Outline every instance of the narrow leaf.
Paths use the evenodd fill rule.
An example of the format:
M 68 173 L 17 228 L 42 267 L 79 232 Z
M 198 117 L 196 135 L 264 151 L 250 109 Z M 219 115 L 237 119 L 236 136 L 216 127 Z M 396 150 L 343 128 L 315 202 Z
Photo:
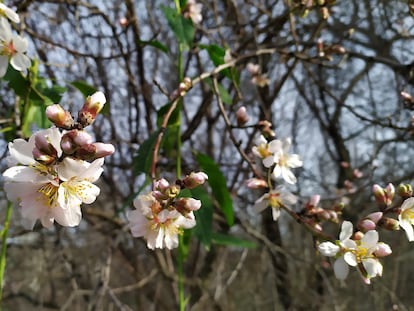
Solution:
M 206 155 L 201 153 L 196 153 L 196 159 L 200 166 L 203 170 L 208 176 L 208 182 L 212 190 L 213 196 L 218 201 L 219 207 L 223 213 L 229 226 L 232 226 L 234 222 L 234 215 L 232 201 L 230 194 L 227 189 L 226 180 L 224 176 L 215 162 L 210 157 Z

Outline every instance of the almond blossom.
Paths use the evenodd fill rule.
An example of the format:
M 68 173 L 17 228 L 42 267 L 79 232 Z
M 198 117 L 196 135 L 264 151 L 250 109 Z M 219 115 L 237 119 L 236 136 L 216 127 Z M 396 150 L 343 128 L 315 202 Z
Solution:
M 294 184 L 297 182 L 295 175 L 291 172 L 290 168 L 294 168 L 301 167 L 303 163 L 297 154 L 289 154 L 288 152 L 292 141 L 288 138 L 284 140 L 273 140 L 269 142 L 266 139 L 262 134 L 256 141 L 256 145 L 252 149 L 253 153 L 257 156 L 262 159 L 263 164 L 266 168 L 270 168 L 274 166 L 272 173 L 272 177 L 275 179 L 282 177 L 287 183 Z
M 28 43 L 26 39 L 18 35 L 13 35 L 10 25 L 6 19 L 0 17 L 0 77 L 3 77 L 6 73 L 8 66 L 9 60 L 14 69 L 24 72 L 30 67 L 31 63 L 29 58 L 26 53 L 28 47 Z
M 160 210 L 161 206 L 158 200 L 150 193 L 146 195 L 139 195 L 134 201 L 134 205 L 137 209 L 128 213 L 128 219 L 130 223 L 131 232 L 134 237 L 143 237 L 147 242 L 147 247 L 151 249 L 160 248 L 165 248 L 172 249 L 178 247 L 179 241 L 178 236 L 183 233 L 183 229 L 188 229 L 194 227 L 196 223 L 193 212 L 188 213 L 185 217 L 175 209 L 170 210 L 166 209 Z
M 414 222 L 414 198 L 412 197 L 407 199 L 403 202 L 403 203 L 401 207 L 401 211 L 398 217 L 399 224 L 401 228 L 405 230 L 406 235 L 409 241 L 414 241 L 414 232 L 413 228 Z
M 200 24 L 202 20 L 202 13 L 201 15 L 203 5 L 198 3 L 197 4 L 195 0 L 188 0 L 184 9 L 184 13 L 183 14 L 185 18 L 190 18 L 194 24 Z
M 297 154 L 289 154 L 288 152 L 290 148 L 291 142 L 290 138 L 283 140 L 275 140 L 271 142 L 271 150 L 273 154 L 272 158 L 266 160 L 265 166 L 269 167 L 274 163 L 275 165 L 271 176 L 275 179 L 282 177 L 288 184 L 295 184 L 297 180 L 295 176 L 290 169 L 300 167 L 304 164 L 303 163 Z
M 61 225 L 71 227 L 79 225 L 81 218 L 80 203 L 93 203 L 100 191 L 98 187 L 93 184 L 100 176 L 102 172 L 103 158 L 97 159 L 91 163 L 82 160 L 65 157 L 60 161 L 62 154 L 60 144 L 62 135 L 57 127 L 34 133 L 28 141 L 17 139 L 9 144 L 10 157 L 9 162 L 15 164 L 3 173 L 5 181 L 5 189 L 8 199 L 19 204 L 23 218 L 27 220 L 29 226 L 33 227 L 38 218 L 44 227 L 50 228 L 55 221 Z M 47 157 L 47 165 L 34 156 L 40 154 L 40 159 Z M 41 154 L 47 150 L 48 154 Z
M 285 190 L 283 186 L 278 186 L 277 188 L 266 193 L 256 201 L 254 207 L 259 213 L 268 207 L 272 207 L 272 215 L 275 222 L 279 218 L 280 214 L 280 210 L 282 206 L 290 206 L 297 203 L 297 197 L 291 193 L 289 191 Z
M 322 255 L 337 258 L 334 264 L 334 272 L 336 277 L 341 280 L 344 280 L 347 276 L 349 272 L 349 266 L 357 267 L 365 283 L 369 284 L 371 278 L 382 275 L 383 268 L 378 258 L 390 255 L 391 253 L 391 248 L 386 244 L 378 241 L 378 232 L 374 230 L 367 231 L 360 240 L 355 240 L 351 239 L 353 232 L 353 227 L 352 223 L 348 221 L 344 221 L 342 224 L 339 240 L 334 243 L 330 242 L 324 242 L 319 245 L 318 249 Z

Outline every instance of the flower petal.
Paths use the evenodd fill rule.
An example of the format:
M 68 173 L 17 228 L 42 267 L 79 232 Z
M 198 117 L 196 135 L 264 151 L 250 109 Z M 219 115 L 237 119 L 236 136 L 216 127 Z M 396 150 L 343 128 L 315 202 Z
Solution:
M 357 261 L 356 255 L 351 252 L 346 252 L 343 257 L 346 263 L 351 266 L 357 266 L 358 262 Z
M 404 219 L 400 219 L 399 224 L 402 229 L 405 230 L 406 235 L 409 241 L 414 241 L 414 232 L 413 227 L 410 222 L 409 220 Z
M 353 232 L 353 226 L 351 222 L 347 221 L 343 221 L 341 228 L 341 232 L 339 237 L 340 241 L 343 241 L 350 238 L 352 236 Z
M 320 244 L 319 243 L 318 249 L 320 253 L 324 256 L 330 257 L 334 257 L 339 252 L 340 248 L 339 246 L 331 242 L 324 242 Z
M 334 272 L 337 279 L 341 280 L 345 280 L 349 272 L 349 268 L 345 261 L 343 257 L 341 257 L 337 259 L 334 264 Z

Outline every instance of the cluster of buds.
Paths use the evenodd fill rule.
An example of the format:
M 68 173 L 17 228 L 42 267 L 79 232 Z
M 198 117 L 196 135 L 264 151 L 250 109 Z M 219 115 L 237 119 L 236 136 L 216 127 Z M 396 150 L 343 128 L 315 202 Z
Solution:
M 44 227 L 51 227 L 56 220 L 60 225 L 73 227 L 79 225 L 81 218 L 80 204 L 84 203 L 89 204 L 95 201 L 100 192 L 99 188 L 93 184 L 103 172 L 104 157 L 110 155 L 115 151 L 112 144 L 94 143 L 92 137 L 82 128 L 92 123 L 97 114 L 105 103 L 105 98 L 103 94 L 98 92 L 88 98 L 80 113 L 78 124 L 74 122 L 70 114 L 57 105 L 49 106 L 46 113 L 49 118 L 57 127 L 39 131 L 33 134 L 28 141 L 21 139 L 16 139 L 9 144 L 10 157 L 9 162 L 16 165 L 6 170 L 3 174 L 5 181 L 5 188 L 9 200 L 19 203 L 23 217 L 31 227 L 39 219 Z
M 328 61 L 332 61 L 333 58 L 332 55 L 342 55 L 346 53 L 346 49 L 342 46 L 337 44 L 329 45 L 324 44 L 323 40 L 319 39 L 317 42 L 317 47 L 318 57 Z
M 395 188 L 393 184 L 389 183 L 386 187 L 385 189 L 380 186 L 377 184 L 373 185 L 372 189 L 375 199 L 378 203 L 386 206 L 390 206 L 392 204 L 395 194 Z
M 261 71 L 260 67 L 258 64 L 248 63 L 247 65 L 247 69 L 249 73 L 250 73 L 252 77 L 251 82 L 256 85 L 260 87 L 264 87 L 268 85 L 269 85 L 270 81 L 265 74 L 262 74 Z
M 181 81 L 177 89 L 175 90 L 174 91 L 171 96 L 173 98 L 175 98 L 179 96 L 183 97 L 192 86 L 192 82 L 190 78 L 186 77 L 185 77 L 182 82 Z
M 322 223 L 328 221 L 334 223 L 338 223 L 340 217 L 342 213 L 343 205 L 339 204 L 335 204 L 329 208 L 323 208 L 319 206 L 320 200 L 320 195 L 314 195 L 309 198 L 307 203 L 305 204 L 304 208 L 300 214 L 305 221 L 309 224 L 317 231 L 322 231 Z
M 134 205 L 137 209 L 128 213 L 128 219 L 130 224 L 131 232 L 134 237 L 142 237 L 146 239 L 148 248 L 152 249 L 159 248 L 165 248 L 172 249 L 177 247 L 179 243 L 178 236 L 183 233 L 183 229 L 193 228 L 196 224 L 195 217 L 193 212 L 197 210 L 201 207 L 201 201 L 190 197 L 185 197 L 181 196 L 181 189 L 192 189 L 200 185 L 204 184 L 208 177 L 204 172 L 193 172 L 183 179 L 178 181 L 174 184 L 170 184 L 166 179 L 161 179 L 154 181 L 153 187 L 153 191 L 147 194 L 138 196 L 134 201 Z
M 257 127 L 265 138 L 270 139 L 274 138 L 276 135 L 276 134 L 272 128 L 272 123 L 266 120 L 262 120 L 257 123 Z
M 102 109 L 106 102 L 105 95 L 101 92 L 97 91 L 92 95 L 87 97 L 85 102 L 81 109 L 78 113 L 78 118 L 76 123 L 71 114 L 67 111 L 62 108 L 59 104 L 55 104 L 47 107 L 46 111 L 46 115 L 50 121 L 58 127 L 66 130 L 77 129 L 82 129 L 92 124 L 95 120 L 98 114 Z

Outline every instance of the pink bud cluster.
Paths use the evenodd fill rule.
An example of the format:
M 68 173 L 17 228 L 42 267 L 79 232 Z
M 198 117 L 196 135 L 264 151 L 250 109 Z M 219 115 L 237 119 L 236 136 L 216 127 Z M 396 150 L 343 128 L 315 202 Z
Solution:
M 181 190 L 186 188 L 191 189 L 203 184 L 208 178 L 206 174 L 202 172 L 193 172 L 181 180 L 177 180 L 175 184 L 170 184 L 166 179 L 162 178 L 154 181 L 153 185 L 153 189 L 149 194 L 138 196 L 134 201 L 135 210 L 129 213 L 128 218 L 130 224 L 131 232 L 134 237 L 142 237 L 147 240 L 147 245 L 150 249 L 167 247 L 166 248 L 171 249 L 178 246 L 178 237 L 182 232 L 182 230 L 191 228 L 196 225 L 194 212 L 201 208 L 201 201 L 190 197 L 181 196 L 182 194 Z
M 82 108 L 78 113 L 78 118 L 76 123 L 71 114 L 67 111 L 62 108 L 59 104 L 55 104 L 47 107 L 46 111 L 46 115 L 50 121 L 60 128 L 68 130 L 73 129 L 82 129 L 92 124 L 96 118 L 98 113 L 101 111 L 106 101 L 105 95 L 101 92 L 96 92 L 87 98 Z
M 177 180 L 175 184 L 170 184 L 166 179 L 162 178 L 154 182 L 154 189 L 152 192 L 153 197 L 159 202 L 159 210 L 154 210 L 155 214 L 165 209 L 175 210 L 185 217 L 187 217 L 194 211 L 198 210 L 201 206 L 201 201 L 192 198 L 184 197 L 180 197 L 181 191 L 183 189 L 192 189 L 201 185 L 204 184 L 208 177 L 204 172 L 192 172 L 181 180 Z
M 105 95 L 101 92 L 96 92 L 87 98 L 78 115 L 77 123 L 70 113 L 62 108 L 58 103 L 47 107 L 46 111 L 46 115 L 51 122 L 57 127 L 66 130 L 63 134 L 61 140 L 61 147 L 64 154 L 78 159 L 90 161 L 113 154 L 115 150 L 113 145 L 99 142 L 93 142 L 92 136 L 82 129 L 92 124 L 103 107 L 106 102 Z M 54 159 L 54 151 L 45 149 L 45 141 L 42 149 L 35 149 L 33 154 L 36 159 L 45 163 L 51 163 Z

